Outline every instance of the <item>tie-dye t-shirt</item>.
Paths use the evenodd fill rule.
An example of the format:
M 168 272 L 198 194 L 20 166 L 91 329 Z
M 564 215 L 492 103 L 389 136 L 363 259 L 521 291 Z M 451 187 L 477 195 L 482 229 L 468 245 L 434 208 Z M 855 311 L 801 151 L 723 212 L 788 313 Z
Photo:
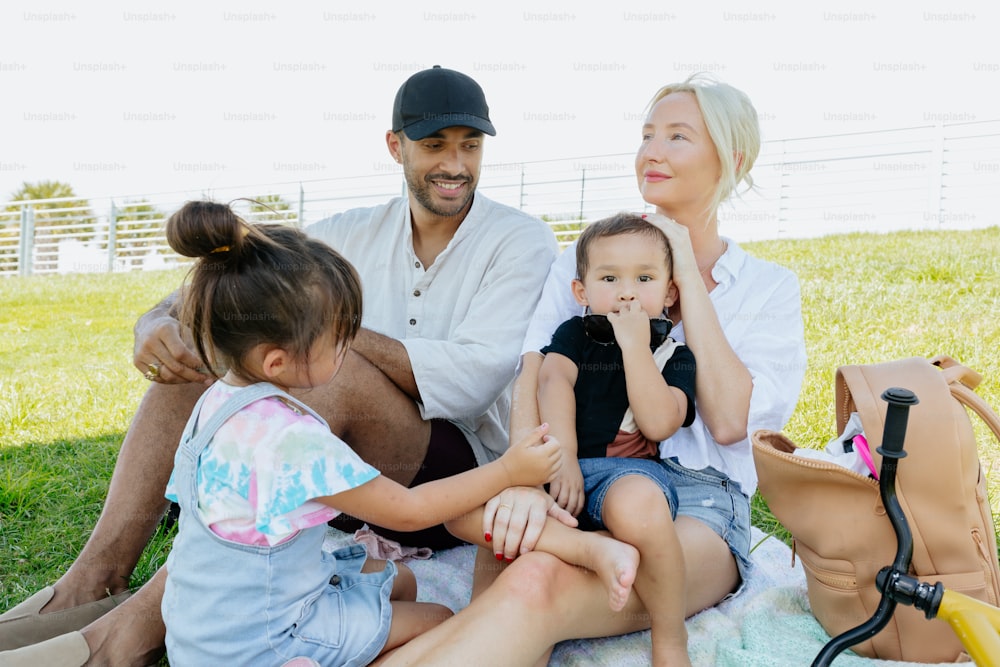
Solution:
M 203 522 L 220 537 L 237 543 L 270 546 L 286 540 L 300 530 L 329 521 L 340 512 L 310 499 L 334 494 L 360 486 L 378 476 L 380 472 L 369 465 L 319 421 L 276 397 L 253 402 L 222 425 L 200 457 L 198 469 L 198 506 Z M 201 425 L 240 388 L 217 381 L 208 391 L 199 420 Z M 166 498 L 177 502 L 173 473 L 166 487 Z

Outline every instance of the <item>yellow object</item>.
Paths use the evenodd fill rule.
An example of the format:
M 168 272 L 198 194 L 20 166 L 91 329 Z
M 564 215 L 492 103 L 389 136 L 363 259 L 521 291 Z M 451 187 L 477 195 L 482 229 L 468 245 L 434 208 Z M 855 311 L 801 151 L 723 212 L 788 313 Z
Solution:
M 1000 609 L 963 594 L 946 590 L 943 595 L 936 617 L 947 621 L 978 667 L 1000 667 Z

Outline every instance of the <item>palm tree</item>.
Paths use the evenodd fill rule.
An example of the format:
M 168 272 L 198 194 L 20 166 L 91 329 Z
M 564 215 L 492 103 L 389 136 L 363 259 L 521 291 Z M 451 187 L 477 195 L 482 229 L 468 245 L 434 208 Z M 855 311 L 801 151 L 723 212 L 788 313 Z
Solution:
M 11 195 L 10 202 L 33 201 L 32 207 L 35 211 L 35 226 L 39 227 L 73 223 L 85 225 L 89 228 L 81 231 L 91 232 L 94 221 L 94 216 L 86 199 L 78 199 L 69 184 L 56 181 L 40 181 L 36 183 L 24 182 L 21 188 Z M 20 211 L 23 205 L 10 204 L 6 210 L 12 212 Z
M 250 212 L 253 220 L 260 222 L 286 222 L 293 225 L 297 223 L 298 215 L 296 211 L 292 209 L 292 204 L 276 193 L 256 196 L 250 203 Z
M 56 268 L 59 240 L 71 237 L 83 241 L 89 241 L 94 237 L 96 220 L 88 200 L 76 197 L 72 187 L 68 184 L 56 181 L 40 181 L 36 183 L 24 182 L 21 188 L 11 195 L 11 202 L 33 202 L 29 204 L 8 204 L 6 212 L 19 216 L 23 207 L 28 206 L 33 210 L 34 231 L 30 245 L 33 249 L 36 271 Z

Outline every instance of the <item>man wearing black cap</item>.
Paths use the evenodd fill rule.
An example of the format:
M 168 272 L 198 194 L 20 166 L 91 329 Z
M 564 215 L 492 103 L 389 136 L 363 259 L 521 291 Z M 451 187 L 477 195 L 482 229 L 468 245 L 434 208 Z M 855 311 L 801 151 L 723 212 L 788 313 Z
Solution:
M 506 447 L 509 392 L 526 326 L 557 248 L 554 235 L 543 222 L 475 193 L 481 166 L 484 134 L 496 135 L 481 87 L 465 74 L 436 67 L 413 74 L 398 90 L 386 142 L 392 157 L 402 164 L 408 193 L 381 206 L 347 211 L 312 225 L 306 231 L 334 246 L 357 267 L 364 289 L 364 324 L 333 383 L 301 393 L 301 398 L 325 417 L 335 432 L 382 473 L 408 486 L 447 476 L 496 458 Z M 166 572 L 162 570 L 125 602 L 128 579 L 165 507 L 164 492 L 181 432 L 208 378 L 198 370 L 202 365 L 172 316 L 176 294 L 137 321 L 134 362 L 151 384 L 123 442 L 101 519 L 74 565 L 59 581 L 0 616 L 0 650 L 55 638 L 35 645 L 19 664 L 80 665 L 88 659 L 102 665 L 149 664 L 162 649 L 164 629 L 158 613 Z M 390 534 L 406 544 L 439 548 L 457 543 L 440 527 L 417 534 Z
M 508 385 L 512 380 L 527 322 L 557 248 L 553 234 L 543 222 L 476 193 L 485 136 L 496 134 L 482 89 L 473 79 L 457 71 L 436 67 L 413 74 L 398 90 L 386 142 L 391 156 L 403 166 L 408 194 L 381 206 L 348 211 L 312 225 L 306 231 L 342 252 L 358 269 L 364 289 L 364 328 L 351 349 L 387 377 L 410 406 L 377 416 L 394 419 L 393 431 L 409 435 L 368 447 L 364 438 L 352 439 L 352 423 L 339 423 L 334 413 L 330 425 L 363 457 L 400 482 L 412 485 L 454 474 L 496 458 L 507 447 Z M 405 544 L 438 548 L 458 544 L 441 526 L 414 534 L 377 531 Z M 335 383 L 353 390 L 358 382 L 342 371 Z M 335 394 L 330 410 L 357 399 Z M 357 403 L 357 410 L 372 412 L 371 404 Z M 341 528 L 357 527 L 353 522 L 339 522 Z

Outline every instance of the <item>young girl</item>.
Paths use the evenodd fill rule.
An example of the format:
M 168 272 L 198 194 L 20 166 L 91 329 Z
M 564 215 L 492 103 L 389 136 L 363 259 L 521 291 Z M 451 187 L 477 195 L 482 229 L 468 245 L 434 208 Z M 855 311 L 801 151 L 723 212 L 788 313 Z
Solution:
M 355 269 L 334 250 L 296 229 L 275 225 L 247 225 L 226 205 L 201 201 L 187 203 L 166 222 L 170 246 L 184 256 L 200 258 L 183 293 L 181 320 L 192 332 L 198 350 L 209 369 L 227 369 L 196 405 L 180 443 L 166 496 L 182 505 L 180 527 L 166 566 L 168 573 L 162 606 L 170 664 L 277 665 L 295 658 L 309 658 L 325 665 L 366 665 L 451 615 L 440 605 L 415 602 L 415 578 L 405 566 L 367 560 L 361 545 L 327 553 L 322 550 L 327 521 L 342 512 L 397 530 L 419 530 L 467 512 L 510 485 L 538 485 L 552 479 L 560 464 L 559 445 L 542 426 L 496 461 L 466 473 L 408 489 L 380 475 L 331 432 L 320 417 L 285 391 L 314 387 L 332 380 L 360 326 L 362 293 Z

